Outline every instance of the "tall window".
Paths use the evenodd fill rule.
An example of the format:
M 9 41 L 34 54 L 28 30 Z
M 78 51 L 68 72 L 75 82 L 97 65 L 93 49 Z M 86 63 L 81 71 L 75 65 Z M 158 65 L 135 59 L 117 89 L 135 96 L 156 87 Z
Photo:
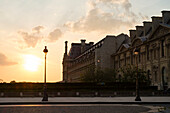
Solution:
M 162 52 L 161 56 L 164 57 L 165 55 L 165 41 L 163 39 L 161 42 L 161 52 L 162 50 L 161 54 Z
M 156 59 L 156 49 L 154 49 L 154 59 Z
M 139 59 L 140 60 L 138 60 L 140 64 L 141 60 L 141 53 L 139 49 L 139 57 L 138 55 Z
M 118 80 L 119 78 L 119 82 L 121 82 L 121 76 L 120 74 Z
M 166 75 L 165 67 L 163 67 L 162 70 L 162 79 L 163 85 L 167 85 L 167 80 L 168 82 Z
M 131 64 L 133 64 L 133 52 L 131 52 Z
M 147 46 L 147 60 L 149 60 L 149 46 Z
M 157 71 L 155 71 L 155 82 L 157 82 Z
M 120 54 L 118 57 L 118 64 L 120 68 Z
M 147 71 L 148 81 L 152 80 L 151 79 L 150 74 L 151 76 L 150 71 L 150 70 Z
M 124 63 L 126 66 L 126 52 L 124 55 Z

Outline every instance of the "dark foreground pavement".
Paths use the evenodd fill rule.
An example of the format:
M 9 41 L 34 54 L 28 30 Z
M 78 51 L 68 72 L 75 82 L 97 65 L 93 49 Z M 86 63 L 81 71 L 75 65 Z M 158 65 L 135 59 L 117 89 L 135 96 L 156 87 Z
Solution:
M 134 101 L 135 97 L 54 97 L 50 97 L 48 102 L 41 102 L 42 98 L 38 97 L 30 98 L 26 97 L 18 98 L 10 97 L 12 98 L 0 98 L 0 113 L 170 113 L 170 97 L 141 97 L 142 101 L 138 102 Z
M 160 112 L 168 113 L 170 112 L 168 108 L 170 107 L 170 105 L 132 105 L 114 104 L 89 104 L 83 105 L 85 104 L 75 105 L 68 104 L 60 105 L 53 105 L 47 104 L 45 105 L 0 105 L 0 113 L 162 113 Z

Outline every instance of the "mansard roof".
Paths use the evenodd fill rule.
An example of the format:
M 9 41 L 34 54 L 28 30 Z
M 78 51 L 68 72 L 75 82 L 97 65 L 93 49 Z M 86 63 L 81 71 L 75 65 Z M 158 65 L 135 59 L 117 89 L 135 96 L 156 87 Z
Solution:
M 101 47 L 103 45 L 105 38 L 104 38 L 92 46 L 85 50 L 85 51 L 75 58 L 76 59 L 84 55 L 93 51 L 97 48 Z M 107 36 L 106 35 L 106 37 L 107 37 Z
M 148 39 L 148 41 L 152 39 L 153 39 L 154 35 L 155 35 L 155 33 L 158 38 L 160 34 L 158 33 L 162 31 L 160 31 L 161 28 L 159 27 L 167 28 L 165 29 L 170 29 L 170 26 L 169 24 L 166 24 L 160 23 L 158 27 L 149 35 L 147 39 Z M 170 33 L 170 30 L 167 32 L 163 31 L 165 32 L 162 32 L 164 36 L 165 34 L 166 33 L 166 34 Z
M 69 52 L 69 56 L 68 54 L 69 58 L 75 59 L 73 58 L 75 58 L 81 54 L 81 45 L 82 47 L 81 43 L 73 43 L 70 45 L 72 45 Z M 89 49 L 91 45 L 86 43 L 85 44 L 85 50 Z

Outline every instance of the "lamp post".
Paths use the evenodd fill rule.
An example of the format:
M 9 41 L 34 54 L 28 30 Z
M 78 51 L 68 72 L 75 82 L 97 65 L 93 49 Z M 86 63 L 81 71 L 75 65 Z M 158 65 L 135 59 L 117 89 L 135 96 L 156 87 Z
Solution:
M 136 56 L 136 66 L 137 70 L 136 79 L 136 96 L 135 101 L 141 101 L 140 95 L 139 92 L 139 81 L 138 68 L 138 64 L 137 57 L 139 53 L 139 49 L 137 48 L 135 48 L 134 53 Z
M 48 50 L 46 45 L 45 48 L 43 51 L 45 54 L 45 68 L 44 81 L 44 92 L 42 101 L 48 101 L 47 87 L 46 82 L 46 57 Z

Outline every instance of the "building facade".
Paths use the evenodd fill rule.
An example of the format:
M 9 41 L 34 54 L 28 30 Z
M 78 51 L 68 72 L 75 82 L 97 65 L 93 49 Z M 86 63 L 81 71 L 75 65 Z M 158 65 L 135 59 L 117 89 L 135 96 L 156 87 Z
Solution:
M 139 68 L 144 70 L 147 74 L 147 78 L 151 81 L 151 85 L 156 86 L 158 86 L 159 91 L 160 90 L 164 90 L 168 88 L 170 88 L 170 11 L 162 11 L 162 17 L 157 17 L 153 16 L 151 22 L 144 21 L 142 26 L 136 26 L 136 30 L 129 30 L 130 32 L 131 45 L 130 46 L 126 43 L 123 43 L 116 53 L 112 54 L 114 68 L 119 70 L 121 66 L 122 67 L 126 67 L 128 65 L 132 65 L 136 66 L 138 62 L 138 65 Z M 139 54 L 135 57 L 134 52 L 135 47 L 139 49 Z M 121 77 L 122 73 L 120 72 L 118 76 Z
M 113 67 L 113 65 L 111 62 L 112 59 L 111 56 L 114 52 L 115 53 L 122 43 L 126 41 L 127 42 L 129 41 L 129 37 L 128 36 L 124 34 L 121 34 L 117 36 L 107 36 L 95 44 L 94 45 L 91 41 L 89 44 L 85 43 L 85 40 L 81 40 L 81 43 L 72 43 L 69 53 L 68 55 L 67 52 L 67 40 L 65 43 L 65 51 L 63 61 L 63 81 L 66 82 L 81 82 L 81 75 L 83 75 L 91 66 L 102 69 Z

